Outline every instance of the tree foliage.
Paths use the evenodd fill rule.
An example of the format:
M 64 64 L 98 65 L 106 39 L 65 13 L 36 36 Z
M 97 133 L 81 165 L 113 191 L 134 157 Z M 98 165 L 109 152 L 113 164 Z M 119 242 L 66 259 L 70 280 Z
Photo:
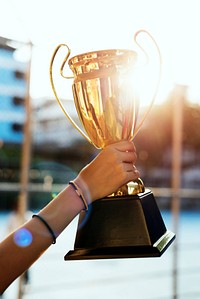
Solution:
M 136 145 L 138 154 L 138 163 L 142 165 L 146 170 L 151 167 L 170 166 L 169 159 L 169 154 L 172 150 L 173 119 L 173 110 L 182 108 L 176 105 L 176 95 L 172 94 L 162 105 L 153 107 L 149 115 L 145 121 L 143 126 L 134 141 Z M 193 105 L 187 100 L 189 99 L 182 97 L 183 104 L 182 119 L 182 140 L 183 150 L 190 149 L 196 156 L 200 151 L 200 105 Z

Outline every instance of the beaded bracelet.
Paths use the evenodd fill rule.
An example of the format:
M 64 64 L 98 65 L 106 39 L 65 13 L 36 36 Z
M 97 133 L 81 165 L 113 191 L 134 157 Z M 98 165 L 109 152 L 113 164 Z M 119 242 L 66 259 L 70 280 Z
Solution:
M 81 199 L 85 207 L 85 209 L 83 210 L 88 211 L 88 204 L 84 196 L 82 191 L 77 185 L 74 181 L 70 181 L 69 184 L 73 187 L 77 194 Z
M 53 239 L 52 245 L 53 244 L 57 243 L 56 242 L 56 236 L 54 232 L 47 222 L 44 220 L 44 218 L 37 214 L 34 214 L 32 217 L 32 218 L 37 217 L 46 227 L 50 233 Z

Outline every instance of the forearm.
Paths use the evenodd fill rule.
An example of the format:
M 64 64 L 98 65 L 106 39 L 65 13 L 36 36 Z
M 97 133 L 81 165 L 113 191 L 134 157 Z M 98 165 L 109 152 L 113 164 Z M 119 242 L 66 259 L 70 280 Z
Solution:
M 15 235 L 22 231 L 19 229 L 3 241 L 0 245 L 0 294 L 8 287 L 11 282 L 31 266 L 39 257 L 51 244 L 55 236 L 59 235 L 85 206 L 82 199 L 86 199 L 88 204 L 98 199 L 108 195 L 116 191 L 121 186 L 134 179 L 139 178 L 139 173 L 133 166 L 136 160 L 135 146 L 130 142 L 125 141 L 108 146 L 89 164 L 81 171 L 75 180 L 76 184 L 80 189 L 82 193 L 82 197 L 78 196 L 72 185 L 68 186 L 53 200 L 43 209 L 38 213 L 50 227 L 54 235 L 38 217 L 35 217 L 21 227 L 28 235 L 29 239 L 23 236 L 22 240 Z M 19 246 L 21 241 L 25 241 L 25 246 Z
M 20 275 L 36 261 L 46 250 L 52 243 L 52 237 L 45 225 L 37 218 L 33 218 L 25 224 L 24 224 L 22 228 L 27 230 L 32 240 L 28 246 L 21 246 L 16 243 L 15 239 L 16 233 L 19 233 L 20 229 L 13 233 L 1 243 L 0 258 L 0 294 L 4 291 L 12 281 L 16 279 Z M 60 234 L 76 216 L 83 208 L 83 204 L 79 197 L 74 192 L 72 186 L 67 186 L 65 190 L 63 191 L 43 209 L 39 213 L 46 221 L 52 229 L 57 237 Z

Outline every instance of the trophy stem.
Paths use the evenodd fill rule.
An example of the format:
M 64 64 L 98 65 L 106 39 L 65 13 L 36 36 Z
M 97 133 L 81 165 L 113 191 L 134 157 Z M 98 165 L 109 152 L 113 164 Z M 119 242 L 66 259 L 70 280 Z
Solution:
M 108 197 L 122 196 L 131 195 L 135 195 L 140 193 L 144 193 L 145 191 L 145 187 L 143 182 L 141 178 L 138 178 L 137 180 L 129 182 L 128 184 L 124 185 L 115 192 Z

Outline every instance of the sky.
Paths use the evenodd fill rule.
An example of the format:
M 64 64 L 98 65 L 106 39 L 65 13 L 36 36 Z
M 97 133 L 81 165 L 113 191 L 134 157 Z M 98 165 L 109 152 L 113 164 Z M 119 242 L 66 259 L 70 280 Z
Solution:
M 190 100 L 199 103 L 200 99 L 200 34 L 199 0 L 125 0 L 121 1 L 117 0 L 72 0 L 1 0 L 0 36 L 11 38 L 26 42 L 32 41 L 33 46 L 32 50 L 31 93 L 33 98 L 44 96 L 53 96 L 49 78 L 49 64 L 55 47 L 61 43 L 67 44 L 71 50 L 71 57 L 84 52 L 113 48 L 136 50 L 140 55 L 140 51 L 134 43 L 134 33 L 143 28 L 151 33 L 159 47 L 162 58 L 162 74 L 157 101 L 162 101 L 175 84 L 187 85 Z M 71 82 L 65 82 L 65 97 L 71 97 Z M 148 43 L 144 36 L 142 40 L 148 52 Z M 65 55 L 64 51 L 60 56 Z

